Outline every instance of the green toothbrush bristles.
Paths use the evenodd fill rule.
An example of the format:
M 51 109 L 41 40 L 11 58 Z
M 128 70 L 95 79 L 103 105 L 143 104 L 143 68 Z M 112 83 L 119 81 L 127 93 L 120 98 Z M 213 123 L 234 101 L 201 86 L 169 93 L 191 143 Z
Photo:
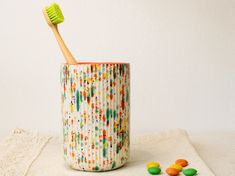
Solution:
M 58 4 L 54 3 L 53 3 L 48 7 L 46 7 L 46 13 L 47 11 L 48 16 L 50 19 L 53 25 L 54 24 L 56 25 L 64 21 L 64 17 L 60 8 Z

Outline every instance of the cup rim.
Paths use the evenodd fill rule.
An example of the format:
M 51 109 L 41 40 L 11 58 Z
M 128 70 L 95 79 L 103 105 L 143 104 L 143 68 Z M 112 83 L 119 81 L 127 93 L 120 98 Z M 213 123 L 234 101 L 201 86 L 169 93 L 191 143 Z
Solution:
M 79 62 L 75 64 L 62 63 L 62 65 L 72 65 L 70 66 L 80 65 L 87 64 L 95 65 L 99 64 L 97 65 L 104 64 L 121 64 L 130 65 L 130 63 L 126 62 Z

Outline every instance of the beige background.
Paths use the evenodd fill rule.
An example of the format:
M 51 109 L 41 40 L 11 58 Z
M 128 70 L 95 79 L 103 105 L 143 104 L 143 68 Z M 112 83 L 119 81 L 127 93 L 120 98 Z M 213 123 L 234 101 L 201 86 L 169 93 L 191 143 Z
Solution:
M 183 128 L 197 131 L 208 130 L 212 131 L 219 130 L 235 130 L 235 16 L 235 0 L 171 0 L 89 0 L 77 0 L 63 1 L 56 1 L 61 5 L 66 21 L 59 26 L 62 35 L 75 56 L 82 61 L 127 61 L 131 63 L 132 95 L 132 104 L 131 120 L 132 132 L 137 133 L 148 132 L 172 128 Z M 0 132 L 5 133 L 12 128 L 17 127 L 57 132 L 61 132 L 59 66 L 64 60 L 51 31 L 45 22 L 41 11 L 42 7 L 52 2 L 44 0 L 38 1 L 27 0 L 19 1 L 1 0 L 0 11 L 1 18 L 0 33 Z

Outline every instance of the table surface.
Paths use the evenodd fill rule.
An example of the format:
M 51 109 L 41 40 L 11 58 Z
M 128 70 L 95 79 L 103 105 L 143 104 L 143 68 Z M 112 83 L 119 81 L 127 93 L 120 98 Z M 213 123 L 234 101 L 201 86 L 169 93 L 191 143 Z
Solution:
M 217 176 L 223 176 L 227 175 L 231 176 L 235 176 L 235 170 L 234 172 L 235 166 L 235 131 L 232 131 L 228 132 L 205 132 L 189 133 L 189 135 L 193 145 L 202 159 L 203 159 L 208 166 L 214 173 Z
M 216 176 L 222 176 L 224 175 L 235 176 L 235 170 L 234 172 L 235 166 L 235 131 L 226 132 L 222 132 L 216 131 L 218 132 L 189 132 L 189 136 L 193 145 L 202 159 L 203 159 L 210 169 L 214 172 Z M 0 140 L 2 140 L 7 134 L 7 132 L 0 132 Z

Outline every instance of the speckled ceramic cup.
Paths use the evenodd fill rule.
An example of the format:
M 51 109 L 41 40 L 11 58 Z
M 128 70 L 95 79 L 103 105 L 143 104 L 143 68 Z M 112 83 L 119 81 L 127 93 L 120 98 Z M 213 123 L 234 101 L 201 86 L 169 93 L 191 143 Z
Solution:
M 64 150 L 64 157 L 66 162 L 73 168 L 78 170 L 93 171 L 105 171 L 118 168 L 125 164 L 129 156 L 129 131 L 130 87 L 130 69 L 128 63 L 80 63 L 76 65 L 63 64 L 61 67 L 61 91 L 62 107 Z

